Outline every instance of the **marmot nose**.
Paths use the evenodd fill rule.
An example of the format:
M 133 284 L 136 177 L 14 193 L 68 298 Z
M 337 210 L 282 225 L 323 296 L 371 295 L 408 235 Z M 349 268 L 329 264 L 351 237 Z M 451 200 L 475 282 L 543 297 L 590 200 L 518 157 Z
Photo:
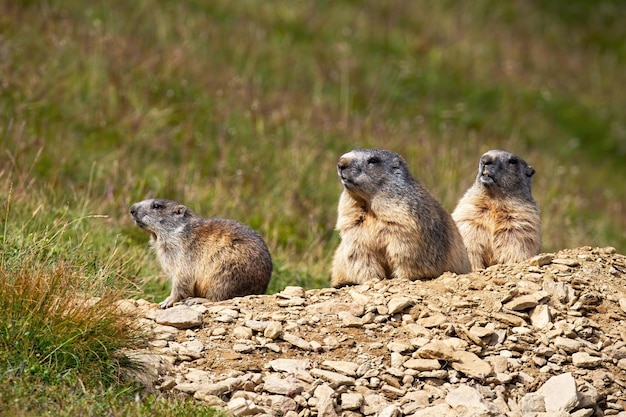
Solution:
M 494 163 L 494 158 L 488 155 L 485 155 L 481 157 L 481 163 L 485 165 L 490 165 Z
M 132 206 L 131 206 L 129 211 L 131 215 L 133 215 L 134 216 L 137 212 L 136 206 L 134 205 Z

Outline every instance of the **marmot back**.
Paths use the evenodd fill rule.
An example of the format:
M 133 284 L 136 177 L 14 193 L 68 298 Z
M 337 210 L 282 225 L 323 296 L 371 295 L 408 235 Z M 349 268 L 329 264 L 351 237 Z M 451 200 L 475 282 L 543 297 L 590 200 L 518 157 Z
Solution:
M 172 290 L 170 296 L 160 304 L 162 308 L 166 308 L 181 300 L 190 297 L 202 297 L 215 301 L 253 294 L 265 294 L 272 272 L 272 261 L 268 248 L 260 235 L 249 227 L 234 220 L 201 218 L 182 204 L 170 200 L 160 199 L 150 199 L 133 204 L 130 209 L 130 213 L 137 225 L 151 234 L 151 241 L 164 272 L 172 279 Z
M 396 153 L 382 150 L 356 149 L 342 156 L 337 163 L 338 174 L 344 187 L 339 201 L 337 227 L 340 233 L 341 241 L 334 255 L 330 284 L 335 287 L 350 284 L 360 284 L 368 281 L 392 278 L 425 279 L 436 277 L 447 271 L 466 274 L 471 269 L 467 254 L 460 235 L 451 217 L 425 187 L 409 173 L 405 161 Z
M 531 193 L 531 183 L 535 170 L 517 155 L 501 150 L 490 150 L 481 156 L 477 175 L 474 183 L 460 200 L 452 214 L 465 243 L 473 269 L 484 268 L 494 264 L 519 262 L 539 253 L 541 248 L 541 225 L 539 208 Z

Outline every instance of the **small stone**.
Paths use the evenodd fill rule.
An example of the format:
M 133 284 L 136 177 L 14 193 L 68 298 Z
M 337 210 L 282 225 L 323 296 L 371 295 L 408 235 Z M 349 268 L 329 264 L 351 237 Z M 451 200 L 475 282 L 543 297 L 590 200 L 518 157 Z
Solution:
M 576 267 L 580 265 L 579 261 L 575 260 L 576 259 L 560 258 L 556 258 L 552 260 L 553 265 L 554 264 L 565 265 L 571 267 Z
M 423 318 L 417 320 L 416 324 L 428 328 L 438 327 L 447 322 L 447 317 L 442 314 L 437 313 L 431 316 Z
M 433 341 L 418 349 L 417 351 L 417 355 L 422 358 L 429 359 L 437 359 L 447 361 L 451 361 L 456 360 L 455 352 L 453 348 L 441 341 L 437 340 L 433 340 Z
M 335 402 L 334 397 L 335 393 L 333 389 L 326 384 L 321 384 L 316 388 L 314 392 L 314 396 L 317 400 L 317 412 L 318 416 L 336 417 L 337 415 L 335 408 Z
M 341 402 L 341 406 L 343 410 L 358 410 L 363 403 L 363 395 L 359 393 L 343 393 L 340 398 Z
M 581 342 L 567 338 L 561 337 L 556 337 L 553 342 L 556 347 L 564 350 L 569 353 L 577 352 L 581 350 L 583 345 Z
M 534 266 L 539 266 L 539 267 L 547 265 L 551 263 L 554 258 L 555 257 L 551 254 L 541 254 L 533 257 L 529 260 L 530 264 Z
M 345 361 L 335 361 L 327 360 L 322 363 L 322 366 L 333 371 L 352 377 L 356 377 L 357 373 L 356 372 L 359 366 L 359 365 L 353 362 Z
M 282 291 L 276 294 L 277 297 L 284 298 L 304 298 L 306 293 L 305 292 L 304 288 L 297 286 L 286 286 Z
M 486 401 L 481 393 L 476 389 L 467 385 L 463 384 L 448 393 L 445 398 L 446 403 L 455 409 L 462 411 L 462 414 L 475 416 L 492 415 L 496 415 L 498 412 L 497 408 L 491 403 Z
M 564 411 L 569 412 L 577 406 L 578 402 L 578 395 L 576 382 L 571 373 L 565 373 L 551 378 L 543 384 L 541 388 L 536 393 L 544 397 L 545 405 L 546 412 L 553 412 Z
M 242 397 L 238 397 L 231 400 L 227 405 L 226 410 L 231 414 L 235 416 L 245 416 L 259 414 L 263 412 L 263 409 L 259 407 L 253 402 Z
M 403 311 L 407 308 L 411 306 L 415 303 L 413 299 L 403 296 L 397 297 L 392 297 L 387 305 L 389 312 L 387 313 L 392 315 Z
M 334 388 L 344 385 L 349 386 L 355 385 L 355 379 L 351 377 L 338 373 L 315 368 L 310 371 L 311 375 L 317 378 L 320 378 L 330 383 L 330 386 Z
M 363 325 L 363 321 L 349 312 L 345 311 L 341 311 L 343 312 L 338 312 L 337 315 L 342 321 L 342 325 L 345 327 L 360 327 Z
M 626 298 L 620 298 L 618 301 L 619 305 L 622 310 L 622 311 L 626 313 Z
M 398 342 L 390 342 L 387 346 L 388 349 L 393 352 L 403 353 L 404 352 L 412 351 L 414 350 L 412 345 L 408 343 Z
M 267 326 L 264 330 L 263 333 L 264 337 L 266 337 L 273 340 L 274 339 L 278 338 L 282 333 L 283 332 L 283 328 L 281 323 L 277 321 L 270 321 Z
M 542 329 L 548 325 L 551 321 L 551 317 L 548 305 L 542 304 L 537 306 L 531 310 L 530 315 L 530 320 L 532 325 L 537 328 Z
M 237 339 L 251 339 L 253 334 L 253 330 L 247 327 L 243 327 L 239 326 L 241 327 L 235 327 L 232 332 L 233 336 Z
M 521 407 L 523 414 L 533 413 L 544 412 L 546 411 L 545 406 L 544 396 L 536 393 L 528 393 L 522 398 L 521 403 Z
M 270 361 L 265 366 L 270 368 L 276 372 L 285 372 L 294 374 L 300 371 L 304 371 L 310 367 L 310 361 L 308 360 L 289 359 L 285 358 L 281 358 Z
M 402 416 L 402 412 L 401 411 L 396 405 L 392 404 L 386 407 L 382 410 L 380 412 L 377 417 L 398 417 Z
M 454 356 L 456 361 L 452 362 L 452 367 L 456 370 L 461 372 L 470 377 L 475 378 L 482 379 L 488 376 L 492 373 L 492 369 L 489 363 L 481 359 L 473 353 L 468 351 L 457 351 Z
M 175 326 L 158 325 L 153 328 L 154 339 L 161 340 L 171 341 L 175 340 L 178 334 L 178 330 Z
M 356 317 L 359 317 L 363 315 L 365 311 L 363 305 L 356 303 L 352 303 L 331 301 L 321 302 L 323 303 L 312 304 L 306 307 L 307 314 L 312 315 L 314 314 L 319 316 L 331 314 L 338 314 L 339 312 L 346 311 Z
M 245 326 L 252 329 L 253 330 L 258 332 L 262 332 L 268 327 L 269 323 L 268 321 L 250 320 L 246 320 L 245 322 Z
M 403 366 L 408 369 L 412 369 L 420 371 L 426 371 L 437 370 L 441 368 L 440 362 L 436 359 L 410 359 L 404 362 Z
M 592 356 L 585 352 L 576 352 L 572 354 L 572 361 L 573 365 L 582 368 L 594 368 L 600 366 L 603 362 L 602 357 Z
M 235 352 L 242 353 L 250 353 L 254 351 L 256 347 L 252 344 L 244 343 L 236 343 L 233 345 L 233 349 Z
M 290 333 L 284 332 L 283 333 L 281 337 L 284 341 L 285 341 L 303 350 L 308 350 L 308 351 L 312 350 L 310 343 L 303 339 Z
M 156 312 L 155 317 L 156 323 L 181 329 L 193 328 L 202 325 L 202 314 L 184 305 L 178 305 L 176 306 Z
M 510 301 L 506 303 L 503 307 L 508 310 L 519 311 L 526 310 L 534 307 L 538 305 L 538 302 L 535 296 L 531 294 L 525 295 L 517 297 Z
M 300 394 L 304 389 L 303 385 L 299 381 L 298 379 L 292 377 L 283 379 L 276 375 L 269 375 L 265 380 L 263 386 L 263 390 L 266 392 L 292 397 L 297 394 Z

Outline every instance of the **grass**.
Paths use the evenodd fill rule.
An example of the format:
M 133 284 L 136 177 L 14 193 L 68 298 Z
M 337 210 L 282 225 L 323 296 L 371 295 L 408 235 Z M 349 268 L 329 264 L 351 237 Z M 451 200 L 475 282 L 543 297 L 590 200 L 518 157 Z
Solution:
M 378 147 L 402 153 L 413 171 L 450 211 L 472 182 L 478 158 L 486 149 L 501 148 L 520 154 L 538 170 L 532 190 L 541 208 L 545 252 L 584 245 L 611 246 L 626 253 L 625 179 L 626 131 L 624 84 L 626 5 L 617 0 L 544 2 L 480 0 L 470 2 L 398 0 L 394 2 L 201 1 L 144 0 L 122 1 L 31 0 L 0 3 L 0 201 L 4 201 L 1 266 L 5 287 L 2 300 L 17 317 L 25 310 L 34 316 L 11 329 L 46 328 L 37 310 L 19 303 L 28 287 L 56 289 L 51 294 L 72 301 L 62 289 L 104 298 L 131 296 L 161 301 L 170 289 L 148 245 L 148 235 L 132 224 L 127 209 L 134 201 L 156 196 L 180 200 L 202 215 L 239 219 L 264 235 L 276 262 L 270 292 L 295 284 L 310 288 L 328 286 L 328 266 L 339 237 L 333 232 L 340 186 L 334 169 L 338 156 L 354 147 Z M 132 412 L 119 406 L 137 393 L 117 379 L 116 347 L 132 342 L 112 336 L 105 354 L 95 346 L 75 346 L 78 353 L 64 350 L 71 339 L 99 340 L 104 328 L 87 329 L 60 313 L 69 307 L 50 304 L 60 339 L 30 335 L 6 339 L 25 347 L 21 355 L 4 358 L 1 374 L 13 381 L 28 381 L 23 390 L 6 388 L 2 398 L 25 398 L 31 381 L 41 393 L 52 387 L 59 396 L 88 410 L 104 395 L 117 416 Z M 71 392 L 81 380 L 92 399 L 82 402 Z M 133 413 L 147 403 L 161 408 L 159 399 L 142 398 L 131 406 Z M 34 304 L 55 298 L 39 291 L 31 300 Z M 108 381 L 103 386 L 88 384 L 91 379 Z M 41 338 L 48 341 L 44 347 L 32 343 Z M 193 405 L 178 404 L 193 415 Z

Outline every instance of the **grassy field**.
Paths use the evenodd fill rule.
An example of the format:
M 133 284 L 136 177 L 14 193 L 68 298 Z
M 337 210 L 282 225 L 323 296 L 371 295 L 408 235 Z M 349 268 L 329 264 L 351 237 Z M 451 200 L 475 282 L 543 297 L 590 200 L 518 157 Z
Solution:
M 327 286 L 330 259 L 338 241 L 334 228 L 340 186 L 334 166 L 340 154 L 357 147 L 385 148 L 403 154 L 414 174 L 451 210 L 473 180 L 479 156 L 488 149 L 501 148 L 519 154 L 537 169 L 533 191 L 542 211 L 544 251 L 580 246 L 613 246 L 626 253 L 626 96 L 622 89 L 626 82 L 626 4 L 618 0 L 526 1 L 298 1 L 228 0 L 46 1 L 0 1 L 0 197 L 3 201 L 0 270 L 6 292 L 0 291 L 2 305 L 14 314 L 0 321 L 1 376 L 16 383 L 0 392 L 0 413 L 21 415 L 100 414 L 99 402 L 113 415 L 165 414 L 170 407 L 178 415 L 203 415 L 192 403 L 163 403 L 151 396 L 135 403 L 136 388 L 120 382 L 119 371 L 127 364 L 113 352 L 136 341 L 115 333 L 122 320 L 106 310 L 106 328 L 89 327 L 90 305 L 84 305 L 75 322 L 63 314 L 53 315 L 63 330 L 37 336 L 30 329 L 42 320 L 33 308 L 20 302 L 29 286 L 45 289 L 32 294 L 33 305 L 59 310 L 53 301 L 72 292 L 109 299 L 126 295 L 160 301 L 170 289 L 147 245 L 148 235 L 132 224 L 127 209 L 133 202 L 149 197 L 176 198 L 204 216 L 235 218 L 252 226 L 266 238 L 276 264 L 270 291 L 297 284 L 309 288 Z M 57 357 L 62 348 L 84 338 L 106 349 L 80 346 Z M 58 401 L 46 406 L 33 393 L 53 390 Z M 67 335 L 42 347 L 32 341 L 53 335 Z M 95 355 L 74 358 L 83 349 Z M 18 319 L 28 311 L 30 320 Z

